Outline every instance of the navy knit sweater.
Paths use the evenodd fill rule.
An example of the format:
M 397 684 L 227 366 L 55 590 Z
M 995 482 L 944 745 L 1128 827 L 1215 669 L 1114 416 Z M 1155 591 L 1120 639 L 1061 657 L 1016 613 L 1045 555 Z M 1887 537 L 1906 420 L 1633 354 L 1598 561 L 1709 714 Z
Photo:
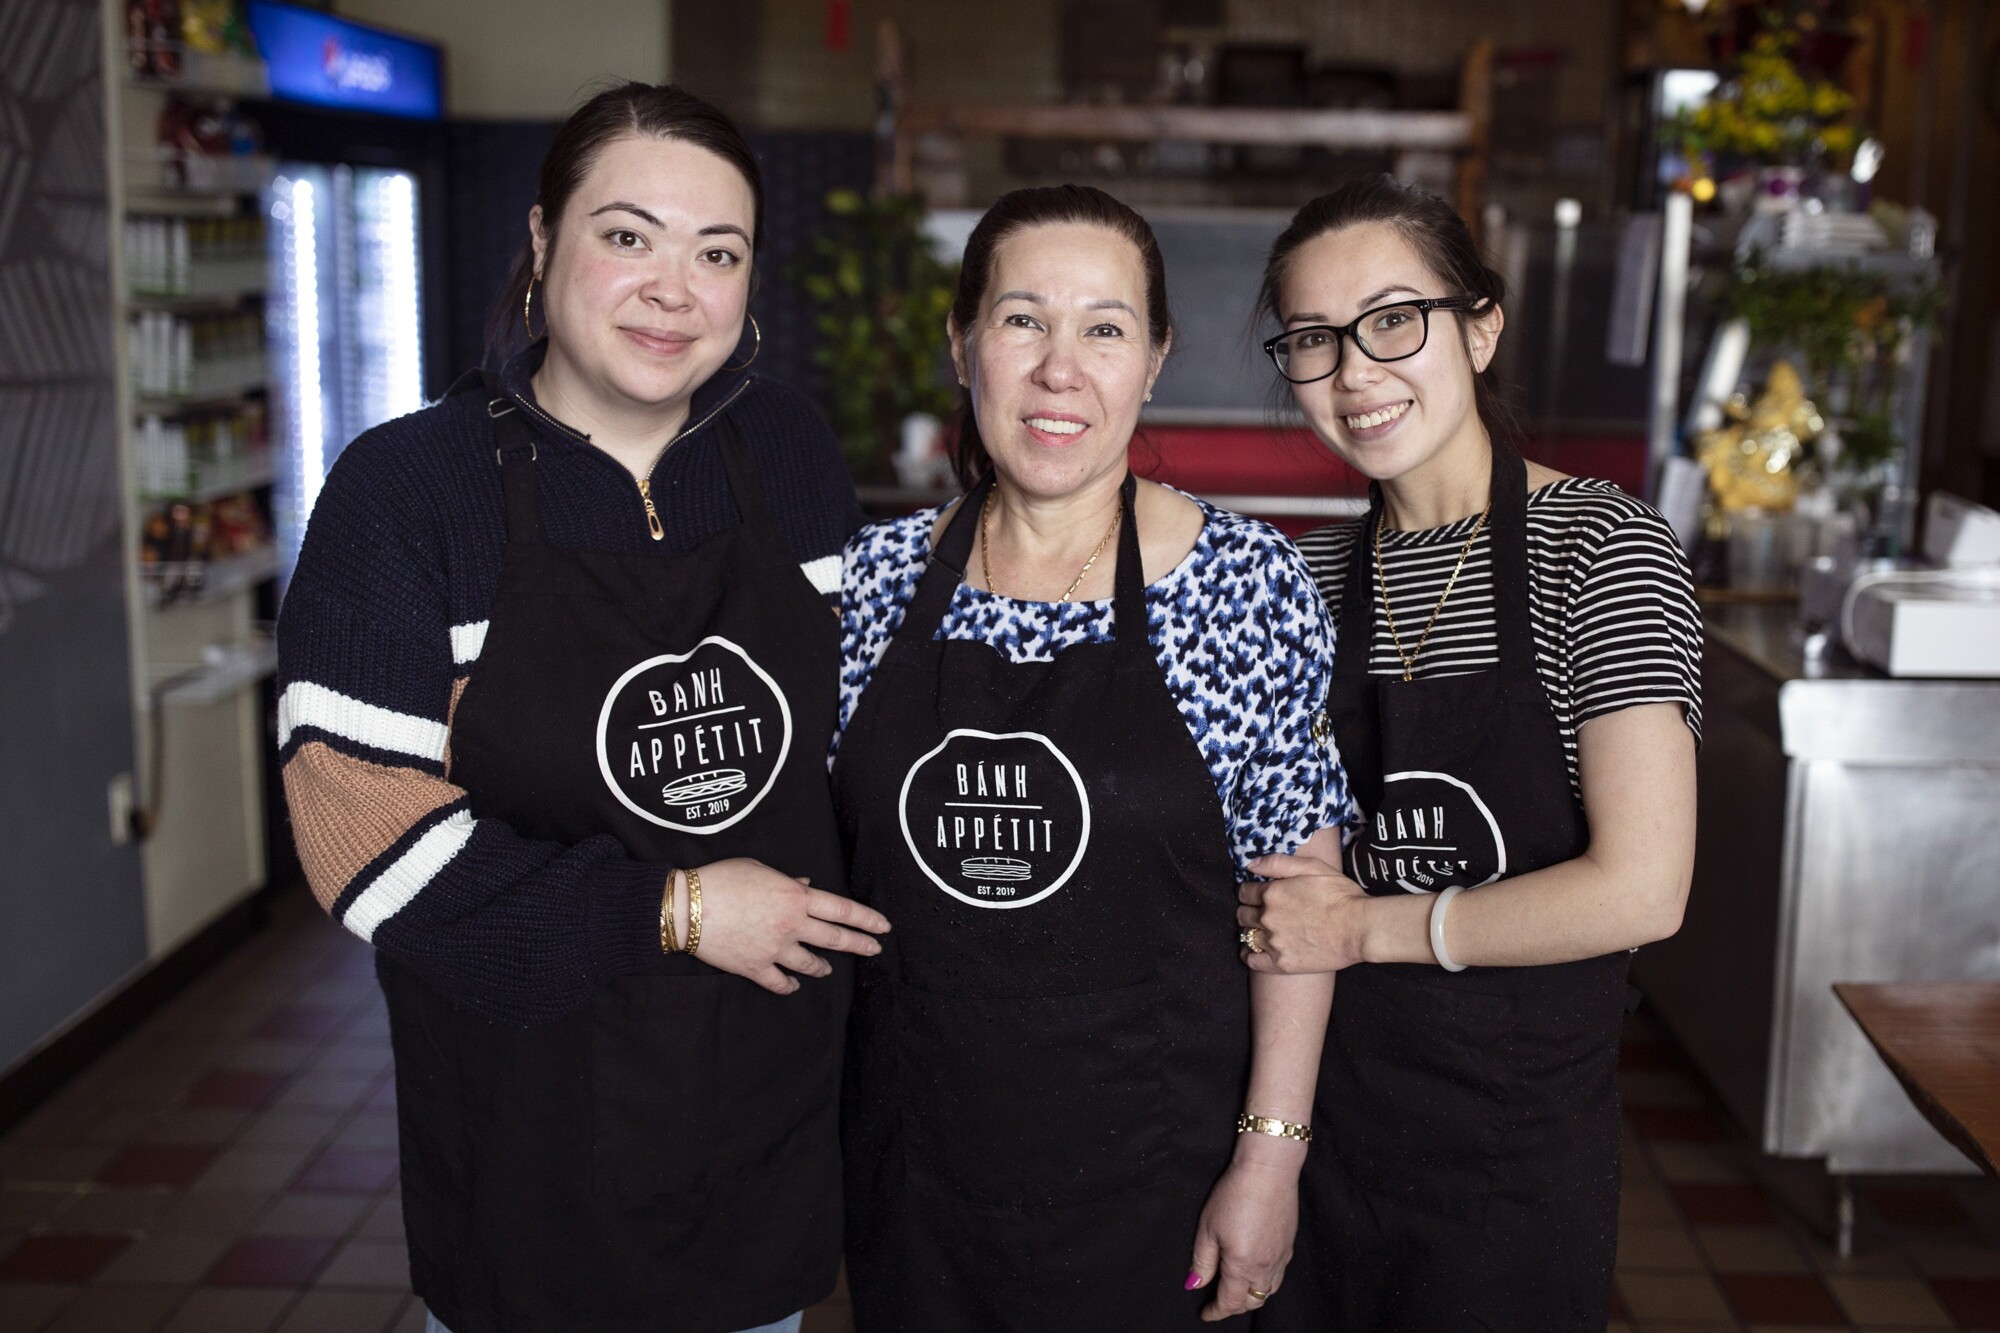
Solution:
M 638 969 L 658 951 L 657 913 L 666 867 L 632 860 L 608 834 L 571 846 L 525 839 L 494 819 L 473 820 L 465 793 L 449 781 L 452 710 L 478 662 L 499 580 L 506 527 L 494 438 L 481 385 L 471 376 L 435 405 L 362 434 L 340 456 L 318 497 L 279 622 L 281 764 L 300 854 L 316 898 L 339 921 L 481 1013 L 520 1023 L 554 1015 L 582 1001 L 600 978 Z M 809 401 L 792 388 L 742 372 L 718 375 L 695 394 L 686 426 L 657 463 L 649 484 L 666 536 L 652 541 L 638 488 L 624 466 L 539 410 L 529 384 L 542 352 L 537 344 L 508 364 L 501 385 L 536 429 L 544 527 L 549 543 L 574 549 L 681 552 L 738 521 L 713 425 L 726 414 L 749 444 L 767 501 L 807 577 L 832 599 L 838 592 L 841 547 L 861 522 L 851 480 L 831 432 Z

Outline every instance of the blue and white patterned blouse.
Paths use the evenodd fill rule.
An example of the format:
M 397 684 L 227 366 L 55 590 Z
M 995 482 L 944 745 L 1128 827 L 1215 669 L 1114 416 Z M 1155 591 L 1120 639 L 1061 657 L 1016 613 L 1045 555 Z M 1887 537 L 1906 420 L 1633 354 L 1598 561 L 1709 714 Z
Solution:
M 1260 855 L 1292 851 L 1323 827 L 1344 826 L 1358 817 L 1331 736 L 1316 740 L 1313 723 L 1324 707 L 1331 674 L 1335 632 L 1302 557 L 1287 538 L 1270 526 L 1196 501 L 1207 520 L 1189 556 L 1146 590 L 1150 641 L 1163 668 L 1165 681 L 1215 782 L 1239 872 Z M 843 730 L 904 617 L 926 564 L 939 508 L 864 527 L 844 550 L 841 598 L 843 637 L 840 726 Z M 1071 645 L 1114 638 L 1113 600 L 1048 604 L 1003 597 L 961 583 L 940 628 L 939 637 L 989 643 L 1015 662 L 1046 661 Z

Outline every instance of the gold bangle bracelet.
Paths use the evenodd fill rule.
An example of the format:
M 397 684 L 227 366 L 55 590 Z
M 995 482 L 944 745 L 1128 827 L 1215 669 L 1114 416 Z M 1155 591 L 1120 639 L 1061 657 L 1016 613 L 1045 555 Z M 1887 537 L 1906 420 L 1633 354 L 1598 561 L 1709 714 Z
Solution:
M 698 871 L 690 868 L 683 872 L 688 883 L 689 911 L 685 952 L 690 955 L 696 954 L 700 946 L 702 929 L 702 892 Z
M 660 945 L 663 953 L 670 954 L 680 951 L 674 923 L 674 883 L 677 870 L 670 867 L 661 901 L 659 924 Z
M 1278 1137 L 1289 1138 L 1302 1143 L 1311 1143 L 1313 1131 L 1310 1126 L 1268 1117 L 1244 1114 L 1239 1116 L 1236 1129 L 1239 1134 L 1253 1132 Z

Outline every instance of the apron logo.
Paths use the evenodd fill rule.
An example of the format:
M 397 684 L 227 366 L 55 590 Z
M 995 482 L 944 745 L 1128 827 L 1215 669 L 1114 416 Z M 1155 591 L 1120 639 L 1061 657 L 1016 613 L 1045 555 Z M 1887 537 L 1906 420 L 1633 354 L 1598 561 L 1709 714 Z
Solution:
M 1355 880 L 1368 888 L 1394 886 L 1410 893 L 1433 893 L 1452 886 L 1475 887 L 1495 881 L 1507 872 L 1506 846 L 1497 821 L 1474 788 L 1452 775 L 1423 771 L 1408 771 L 1386 775 L 1381 803 L 1350 850 Z
M 788 703 L 773 678 L 734 642 L 712 635 L 686 654 L 654 656 L 628 669 L 609 690 L 600 713 L 596 738 L 599 769 L 614 795 L 627 809 L 654 824 L 687 833 L 708 834 L 729 827 L 747 816 L 771 789 L 788 753 L 793 731 Z
M 998 734 L 957 728 L 909 769 L 899 803 L 902 830 L 912 855 L 927 877 L 950 896 L 976 908 L 1011 909 L 1038 903 L 1060 889 L 1080 865 L 1090 838 L 1090 808 L 1083 782 L 1073 763 L 1046 737 L 1030 732 Z

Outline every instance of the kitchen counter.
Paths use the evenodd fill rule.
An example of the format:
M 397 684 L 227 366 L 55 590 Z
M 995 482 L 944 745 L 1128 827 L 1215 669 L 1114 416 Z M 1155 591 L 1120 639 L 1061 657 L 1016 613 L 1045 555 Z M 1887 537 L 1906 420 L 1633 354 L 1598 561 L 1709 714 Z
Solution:
M 1974 1169 L 1916 1111 L 1831 992 L 1842 982 L 2000 980 L 2000 682 L 1893 679 L 1797 632 L 1792 603 L 1706 606 L 1703 674 L 1705 737 L 1699 763 L 1698 849 L 1693 891 L 1681 934 L 1639 952 L 1633 978 L 1764 1152 L 1784 1157 L 1822 1158 L 1835 1173 L 1961 1171 Z

